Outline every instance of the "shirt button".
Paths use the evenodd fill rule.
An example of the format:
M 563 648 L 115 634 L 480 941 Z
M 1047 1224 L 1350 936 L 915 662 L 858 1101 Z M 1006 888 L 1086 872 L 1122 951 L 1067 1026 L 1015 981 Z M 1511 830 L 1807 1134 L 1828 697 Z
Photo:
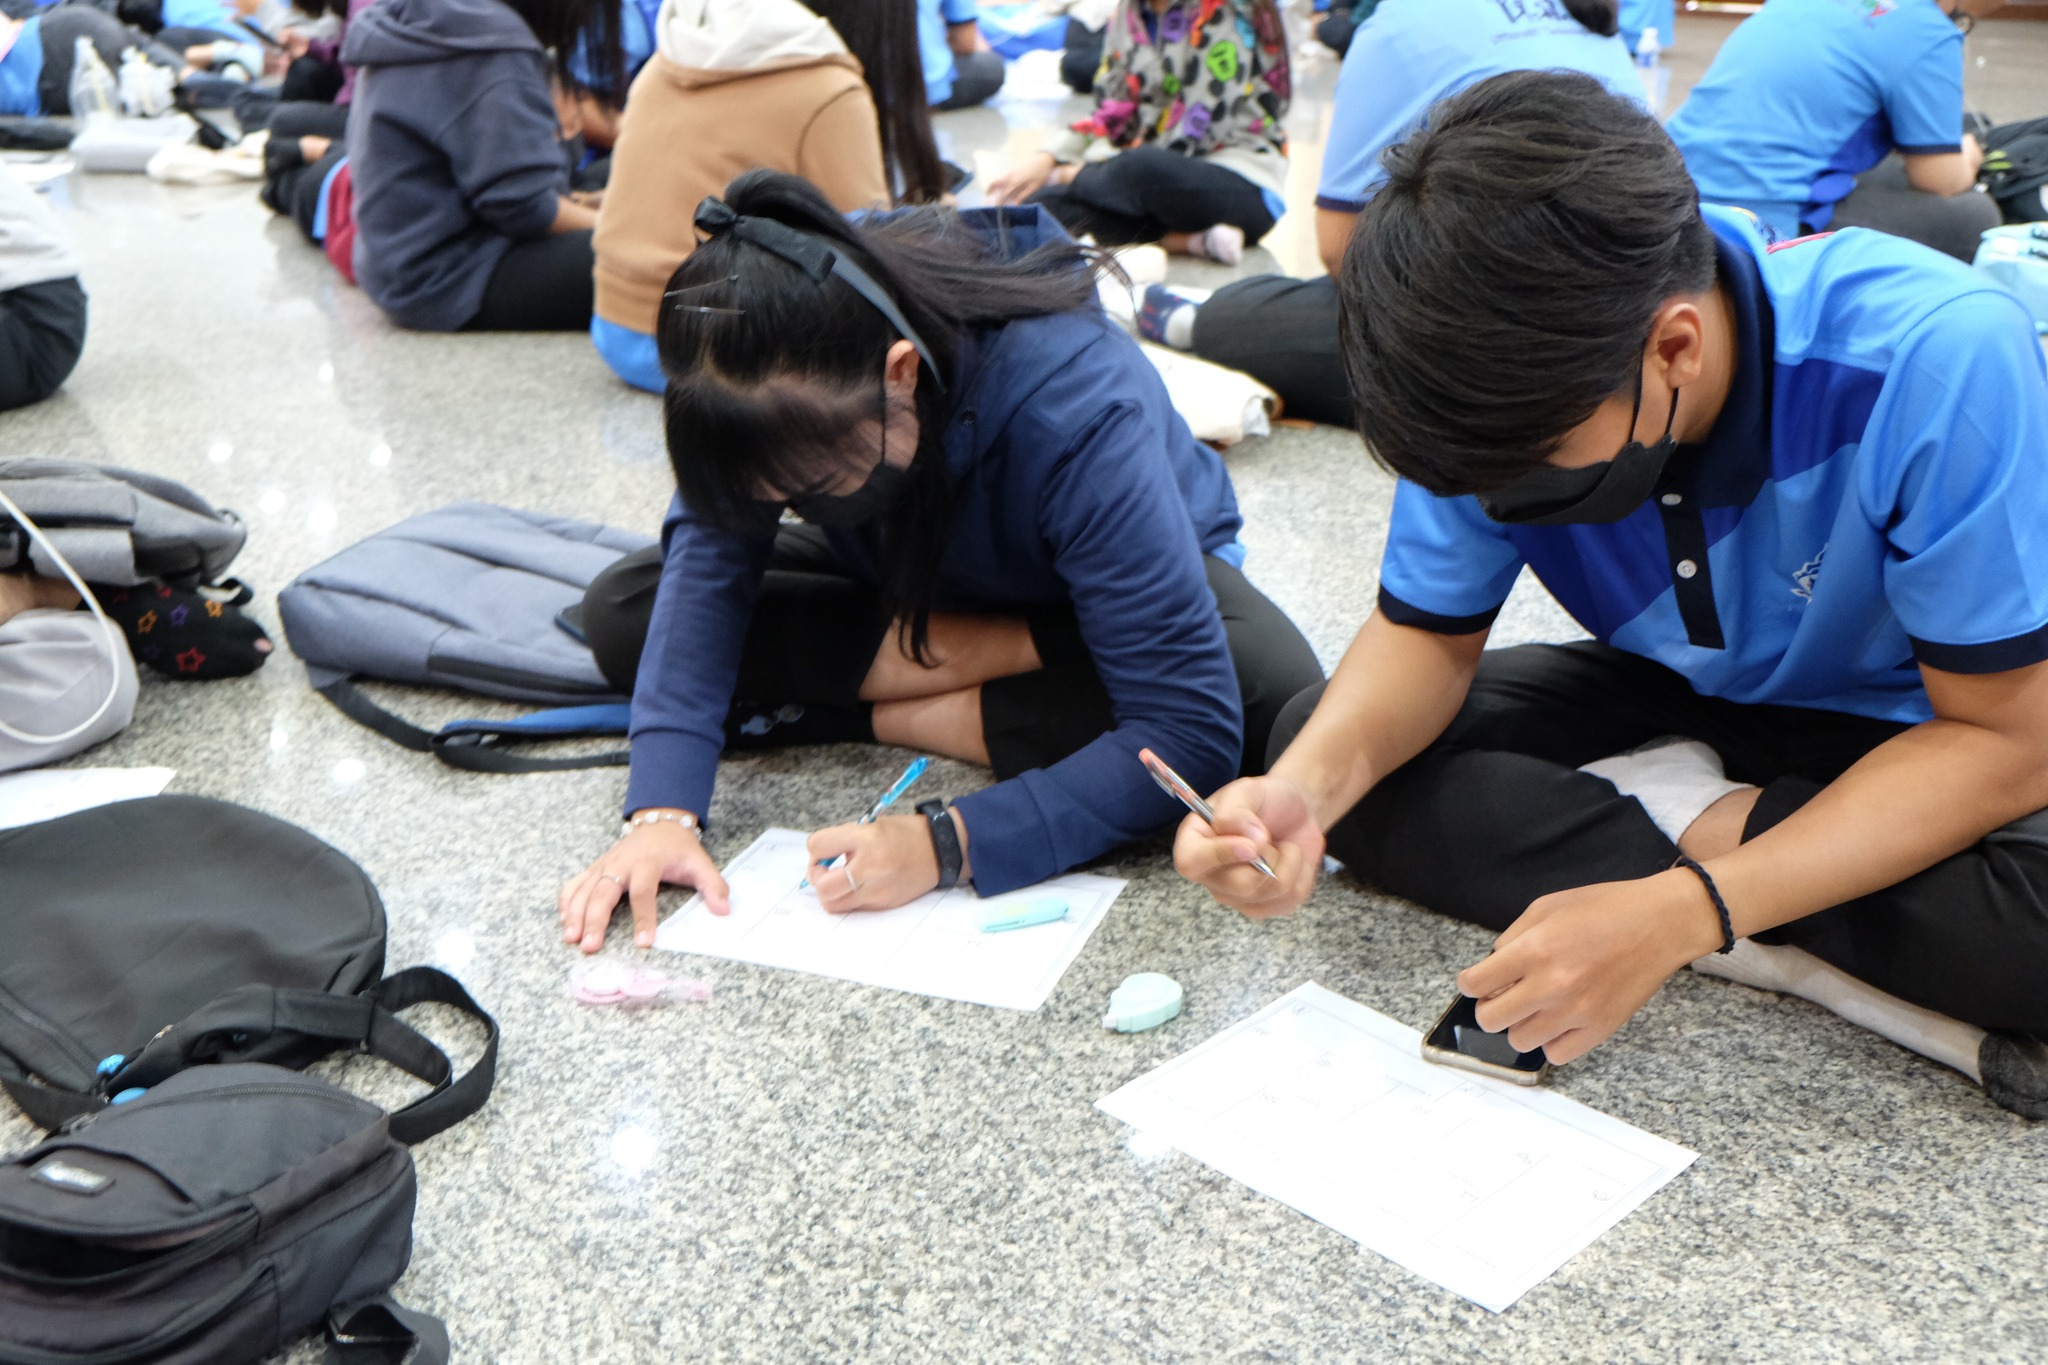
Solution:
M 1661 495 L 1660 502 L 1667 507 L 1675 507 L 1680 505 L 1683 501 L 1682 495 L 1674 492 Z
M 1697 563 L 1689 559 L 1678 561 L 1675 567 L 1675 571 L 1680 578 L 1689 580 L 1695 577 L 1698 571 Z

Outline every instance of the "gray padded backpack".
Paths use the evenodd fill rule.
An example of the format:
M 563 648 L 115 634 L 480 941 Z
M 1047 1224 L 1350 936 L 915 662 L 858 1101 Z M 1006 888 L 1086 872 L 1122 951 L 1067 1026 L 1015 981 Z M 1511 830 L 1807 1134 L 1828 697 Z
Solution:
M 125 587 L 158 580 L 182 587 L 217 583 L 244 546 L 247 533 L 239 518 L 171 479 L 108 465 L 36 457 L 0 458 L 0 488 L 38 525 L 87 582 Z M 4 513 L 0 511 L 0 572 L 27 564 L 43 575 L 57 575 L 58 568 Z

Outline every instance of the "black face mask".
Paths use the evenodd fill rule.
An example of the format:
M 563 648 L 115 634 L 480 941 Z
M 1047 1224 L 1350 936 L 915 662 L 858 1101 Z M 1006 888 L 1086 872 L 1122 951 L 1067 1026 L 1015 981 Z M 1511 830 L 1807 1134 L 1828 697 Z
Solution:
M 1632 439 L 1611 461 L 1574 468 L 1542 467 L 1476 499 L 1486 516 L 1497 523 L 1532 526 L 1620 522 L 1648 501 L 1678 444 L 1672 433 L 1679 393 L 1675 388 L 1663 436 L 1650 447 Z M 1640 370 L 1630 432 L 1639 418 L 1644 379 Z
M 788 505 L 807 523 L 823 527 L 852 528 L 885 516 L 901 503 L 910 486 L 910 470 L 889 463 L 887 456 L 888 417 L 887 387 L 885 382 L 882 394 L 881 458 L 867 479 L 851 493 L 839 495 L 811 494 L 790 498 Z

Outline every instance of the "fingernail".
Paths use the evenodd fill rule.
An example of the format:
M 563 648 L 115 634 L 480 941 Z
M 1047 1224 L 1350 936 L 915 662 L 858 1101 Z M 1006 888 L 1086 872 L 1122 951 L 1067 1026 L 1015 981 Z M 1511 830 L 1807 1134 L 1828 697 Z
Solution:
M 636 945 L 642 948 L 648 948 L 652 946 L 653 938 L 651 934 L 643 933 L 636 936 Z

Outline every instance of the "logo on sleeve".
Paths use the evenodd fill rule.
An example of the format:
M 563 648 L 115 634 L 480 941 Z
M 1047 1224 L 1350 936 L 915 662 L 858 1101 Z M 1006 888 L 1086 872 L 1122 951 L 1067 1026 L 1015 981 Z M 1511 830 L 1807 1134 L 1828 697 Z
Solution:
M 1827 546 L 1825 544 L 1814 557 L 1800 566 L 1792 575 L 1793 585 L 1791 590 L 1794 596 L 1806 602 L 1811 601 Z
M 1874 25 L 1876 20 L 1892 13 L 1899 8 L 1897 0 L 1855 0 L 1856 6 L 1861 12 L 1866 26 Z

